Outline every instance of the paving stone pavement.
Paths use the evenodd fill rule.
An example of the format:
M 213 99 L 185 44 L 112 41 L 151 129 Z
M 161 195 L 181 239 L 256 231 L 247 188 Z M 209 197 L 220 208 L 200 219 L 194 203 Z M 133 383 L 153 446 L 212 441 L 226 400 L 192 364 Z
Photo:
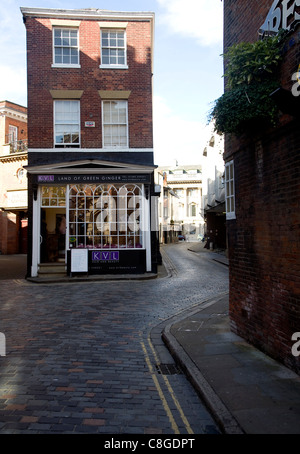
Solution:
M 228 290 L 228 269 L 205 256 L 188 251 L 188 244 L 179 244 L 163 247 L 163 253 L 167 272 L 162 271 L 157 279 L 146 281 L 118 281 L 46 284 L 34 284 L 21 279 L 6 279 L 0 281 L 0 332 L 6 335 L 6 356 L 0 356 L 0 433 L 89 433 L 122 434 L 210 434 L 219 432 L 218 427 L 186 378 L 176 367 L 173 359 L 161 340 L 162 327 L 174 316 L 217 294 Z M 160 365 L 171 365 L 166 373 Z

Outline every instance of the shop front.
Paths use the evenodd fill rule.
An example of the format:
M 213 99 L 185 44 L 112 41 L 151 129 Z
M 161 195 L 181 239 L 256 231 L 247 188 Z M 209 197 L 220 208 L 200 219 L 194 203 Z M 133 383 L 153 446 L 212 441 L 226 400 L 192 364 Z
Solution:
M 55 166 L 40 168 L 28 168 L 32 189 L 32 246 L 31 277 L 38 276 L 40 264 L 64 263 L 67 274 L 72 277 L 83 273 L 88 275 L 103 274 L 133 274 L 151 272 L 151 257 L 150 198 L 153 175 L 153 167 L 116 168 L 94 167 L 79 170 L 77 162 L 76 168 L 70 166 L 64 169 Z

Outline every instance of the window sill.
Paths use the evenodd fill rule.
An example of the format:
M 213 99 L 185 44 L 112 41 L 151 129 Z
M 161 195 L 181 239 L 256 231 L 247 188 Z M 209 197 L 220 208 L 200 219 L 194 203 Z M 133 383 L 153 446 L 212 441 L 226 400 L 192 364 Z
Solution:
M 54 68 L 65 68 L 63 69 L 70 68 L 81 68 L 81 65 L 79 64 L 52 64 L 51 67 Z
M 116 70 L 114 69 L 122 70 L 126 70 L 128 69 L 128 65 L 100 65 L 99 68 L 101 69 L 105 69 Z
M 55 144 L 54 147 L 54 149 L 65 149 L 67 148 L 78 149 L 80 148 L 80 144 Z
M 235 220 L 236 218 L 236 217 L 235 213 L 227 213 L 226 216 L 226 220 Z

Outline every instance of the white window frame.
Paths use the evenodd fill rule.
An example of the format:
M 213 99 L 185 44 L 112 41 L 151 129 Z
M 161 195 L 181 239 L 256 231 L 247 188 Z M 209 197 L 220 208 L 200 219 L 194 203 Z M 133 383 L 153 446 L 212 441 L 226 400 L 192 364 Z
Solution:
M 235 181 L 234 164 L 234 160 L 231 160 L 225 164 L 225 192 L 226 214 L 226 219 L 229 220 L 236 219 L 235 206 Z
M 114 29 L 106 28 L 101 28 L 100 33 L 100 43 L 101 57 L 101 61 L 100 68 L 103 69 L 128 69 L 127 60 L 127 38 L 126 29 L 118 29 L 112 28 Z M 117 64 L 109 63 L 103 63 L 103 49 L 105 48 L 110 50 L 115 49 L 117 54 L 120 49 L 124 50 L 124 64 L 115 63 Z M 103 33 L 123 33 L 124 37 L 124 46 L 103 46 Z
M 53 62 L 52 67 L 55 68 L 81 68 L 80 61 L 79 40 L 79 28 L 65 27 L 61 27 L 57 26 L 52 28 L 53 43 L 52 48 L 53 46 Z M 57 30 L 66 31 L 70 32 L 71 31 L 76 31 L 77 33 L 77 46 L 56 46 L 55 43 L 55 31 Z M 58 47 L 62 48 L 76 49 L 77 51 L 78 61 L 75 65 L 75 63 L 56 63 L 55 60 L 55 49 Z
M 103 148 L 114 149 L 128 149 L 129 147 L 129 134 L 128 115 L 128 100 L 121 99 L 121 100 L 114 99 L 108 100 L 108 99 L 102 101 L 102 142 Z M 104 116 L 104 104 L 108 103 L 112 103 L 115 102 L 121 102 L 125 103 L 126 107 L 126 123 L 115 123 L 111 122 L 109 123 L 105 123 Z M 126 125 L 126 145 L 115 145 L 111 144 L 107 145 L 105 142 L 105 127 L 110 125 L 111 126 L 115 126 L 117 125 L 122 126 Z
M 67 99 L 61 99 L 57 100 L 54 100 L 53 105 L 53 123 L 54 143 L 54 147 L 56 148 L 63 147 L 67 147 L 80 148 L 81 140 L 81 124 L 80 117 L 81 119 L 80 108 L 80 102 L 79 100 Z M 70 142 L 66 143 L 57 143 L 56 140 L 56 126 L 58 126 L 56 118 L 56 103 L 60 103 L 58 102 L 76 102 L 78 106 L 78 132 L 79 138 L 78 143 L 74 143 Z M 74 125 L 74 123 L 65 123 L 69 126 L 70 126 Z M 69 131 L 65 131 L 66 134 Z

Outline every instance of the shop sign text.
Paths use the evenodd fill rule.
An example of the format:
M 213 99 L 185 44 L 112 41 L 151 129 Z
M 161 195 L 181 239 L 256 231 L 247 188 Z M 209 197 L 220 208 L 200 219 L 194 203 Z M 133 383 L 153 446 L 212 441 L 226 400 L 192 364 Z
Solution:
M 269 11 L 266 19 L 264 23 L 260 28 L 260 32 L 263 34 L 269 32 L 278 33 L 280 29 L 290 30 L 291 24 L 300 21 L 300 13 L 296 11 L 296 7 L 300 7 L 300 0 L 294 0 L 291 4 L 291 0 L 274 0 L 274 1 Z
M 119 261 L 119 251 L 93 251 L 92 254 L 92 261 L 95 262 L 106 262 L 115 261 L 113 262 Z

